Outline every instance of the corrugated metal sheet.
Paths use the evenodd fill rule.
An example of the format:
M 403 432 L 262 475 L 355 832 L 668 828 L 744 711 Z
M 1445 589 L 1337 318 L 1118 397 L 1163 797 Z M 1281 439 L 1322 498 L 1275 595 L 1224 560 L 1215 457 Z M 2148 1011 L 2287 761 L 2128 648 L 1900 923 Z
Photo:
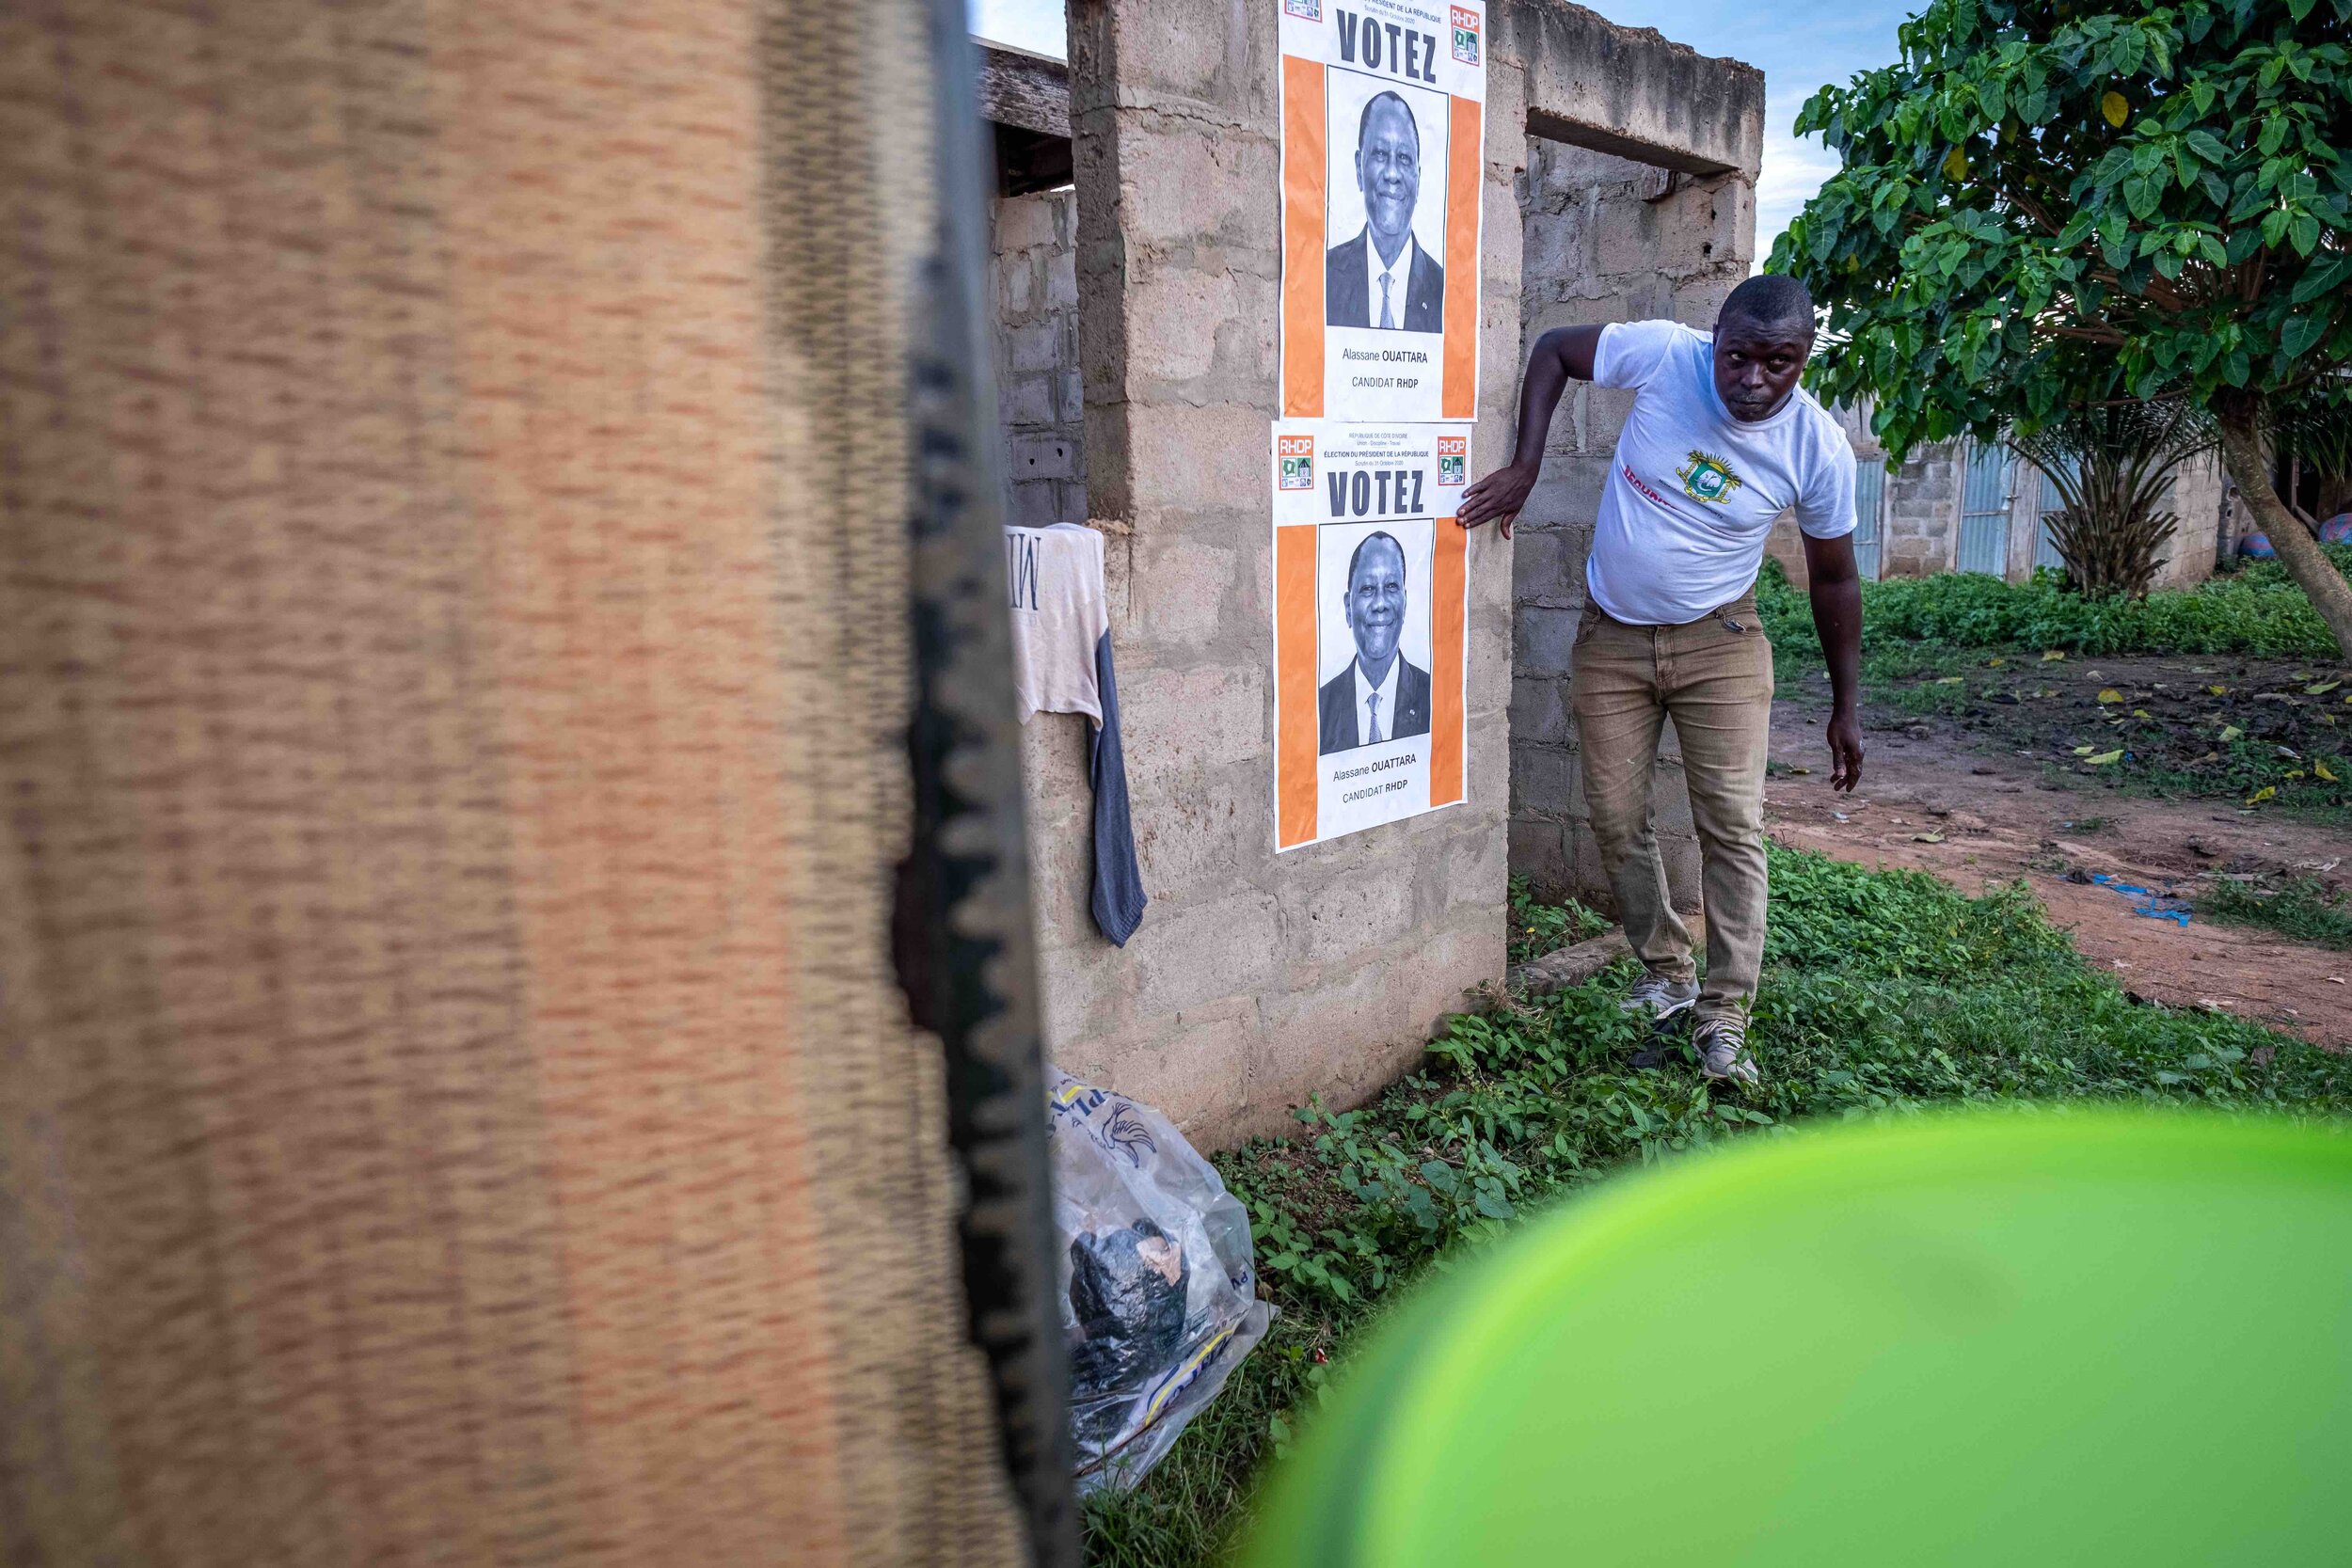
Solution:
M 1858 461 L 1855 505 L 1857 525 L 1853 538 L 1854 551 L 1861 577 L 1874 581 L 1881 577 L 1883 533 L 1884 468 L 1878 457 L 1865 454 Z
M 1958 565 L 1960 571 L 2005 576 L 2010 502 L 2011 455 L 2006 446 L 1971 443 L 1963 489 Z
M 2048 475 L 2036 471 L 2040 487 L 2036 533 L 2037 545 L 2034 566 L 2063 570 L 2063 562 L 2053 541 L 2046 518 L 2047 515 L 2063 505 L 2058 490 Z M 2070 480 L 2078 468 L 2076 460 L 2069 458 L 2063 465 Z

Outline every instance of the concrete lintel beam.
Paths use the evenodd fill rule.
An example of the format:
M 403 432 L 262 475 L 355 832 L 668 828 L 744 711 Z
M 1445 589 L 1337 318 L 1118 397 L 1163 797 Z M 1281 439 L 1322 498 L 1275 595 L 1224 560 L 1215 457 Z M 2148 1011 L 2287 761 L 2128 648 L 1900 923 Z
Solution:
M 1489 8 L 1494 55 L 1523 69 L 1528 133 L 1698 176 L 1738 172 L 1754 179 L 1760 164 L 1765 85 L 1762 71 L 1738 60 L 1706 56 L 1650 29 L 1624 28 L 1568 0 L 1499 0 Z

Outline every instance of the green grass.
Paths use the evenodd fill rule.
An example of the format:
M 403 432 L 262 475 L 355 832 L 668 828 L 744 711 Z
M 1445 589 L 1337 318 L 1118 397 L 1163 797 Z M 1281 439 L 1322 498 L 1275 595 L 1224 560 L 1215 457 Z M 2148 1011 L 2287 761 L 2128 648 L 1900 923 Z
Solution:
M 1216 1162 L 1252 1212 L 1261 1269 L 1283 1312 L 1273 1330 L 1157 1471 L 1135 1493 L 1089 1505 L 1088 1560 L 1134 1568 L 1214 1561 L 1246 1513 L 1264 1459 L 1282 1447 L 1338 1364 L 1404 1283 L 1504 1232 L 1521 1213 L 1625 1165 L 1663 1160 L 1805 1119 L 1900 1114 L 1959 1101 L 2152 1101 L 2338 1117 L 2352 1114 L 2352 1062 L 2225 1015 L 2140 1006 L 2083 961 L 2022 888 L 1973 899 L 1919 873 L 1876 873 L 1804 852 L 1774 850 L 1772 927 L 1754 1037 L 1766 1079 L 1756 1091 L 1719 1097 L 1689 1068 L 1637 1073 L 1622 1064 L 1639 1031 L 1614 1006 L 1623 973 L 1539 1002 L 1455 1018 L 1422 1069 L 1357 1112 L 1303 1111 L 1299 1138 L 1248 1146 Z
M 1611 926 L 1605 918 L 1571 899 L 1552 905 L 1536 897 L 1526 877 L 1512 876 L 1508 885 L 1509 927 L 1506 961 L 1514 967 L 1565 946 L 1600 935 Z
M 2030 582 L 2014 585 L 1986 575 L 1956 573 L 1863 583 L 1864 621 L 1867 641 L 1918 645 L 1931 650 L 2026 648 L 2091 656 L 2154 655 L 2232 655 L 2333 660 L 2339 655 L 2325 625 L 2301 591 L 2276 562 L 2256 562 L 2189 589 L 2153 593 L 2139 600 L 2089 598 L 2061 589 L 2054 574 L 2041 573 Z M 1808 600 L 1788 583 L 1775 562 L 1769 562 L 1757 590 L 1759 614 L 1769 637 L 1788 655 L 1814 643 Z M 2352 546 L 2325 546 L 2338 568 L 2352 573 Z
M 2352 952 L 2352 900 L 2331 891 L 2315 876 L 2293 877 L 2272 890 L 2244 883 L 2223 882 L 2197 899 L 2197 913 L 2222 923 L 2268 928 L 2295 941 Z

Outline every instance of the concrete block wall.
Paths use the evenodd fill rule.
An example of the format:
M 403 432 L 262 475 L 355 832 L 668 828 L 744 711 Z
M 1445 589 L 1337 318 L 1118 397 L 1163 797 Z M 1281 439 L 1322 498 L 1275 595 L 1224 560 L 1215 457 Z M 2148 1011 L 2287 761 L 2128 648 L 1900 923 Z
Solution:
M 1960 513 L 1964 468 L 1964 441 L 1936 442 L 1915 450 L 1899 468 L 1885 476 L 1886 506 L 1881 578 L 1921 577 L 1956 568 Z
M 1514 192 L 1522 253 L 1518 323 L 1524 342 L 1555 326 L 1670 318 L 1705 330 L 1728 292 L 1748 274 L 1754 252 L 1754 186 L 1745 172 L 1699 178 L 1559 141 L 1531 136 Z M 1612 902 L 1588 825 L 1568 696 L 1569 652 L 1585 602 L 1584 568 L 1600 492 L 1630 398 L 1625 393 L 1573 383 L 1549 433 L 1543 481 L 1516 526 L 1511 750 L 1510 863 L 1547 895 L 1568 894 L 1606 906 Z M 1699 861 L 1676 739 L 1669 725 L 1655 786 L 1658 828 L 1671 892 L 1682 908 L 1698 906 Z M 1479 458 L 1482 469 L 1507 459 L 1511 437 L 1506 433 Z
M 1003 467 L 1009 492 L 1007 522 L 1028 526 L 1085 521 L 1084 408 L 1078 352 L 1076 257 L 1077 222 L 1075 190 L 1067 188 L 999 198 L 994 205 L 990 285 L 996 324 L 999 419 L 1007 436 Z
M 1089 917 L 1085 721 L 1040 716 L 1025 737 L 1047 1044 L 1057 1063 L 1158 1104 L 1210 1147 L 1295 1127 L 1289 1110 L 1315 1093 L 1337 1106 L 1359 1101 L 1414 1064 L 1437 1025 L 1503 972 L 1515 596 L 1512 546 L 1486 530 L 1470 541 L 1469 802 L 1278 857 L 1272 847 L 1271 574 L 1266 450 L 1277 400 L 1279 254 L 1277 8 L 1263 0 L 1071 0 L 1069 21 L 1087 514 L 1107 523 L 1112 625 L 1138 852 L 1152 907 L 1124 951 L 1104 942 Z M 1581 136 L 1621 135 L 1695 170 L 1754 169 L 1761 125 L 1761 76 L 1551 0 L 1504 0 L 1490 12 L 1481 384 L 1471 463 L 1488 467 L 1505 452 L 1520 358 L 1522 230 L 1517 180 L 1528 162 L 1528 126 L 1539 118 Z

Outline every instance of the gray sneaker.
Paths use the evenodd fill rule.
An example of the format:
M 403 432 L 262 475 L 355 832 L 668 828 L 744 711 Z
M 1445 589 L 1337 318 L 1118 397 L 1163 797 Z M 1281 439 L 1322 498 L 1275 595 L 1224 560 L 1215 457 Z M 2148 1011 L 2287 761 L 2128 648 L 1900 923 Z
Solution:
M 1720 1016 L 1703 1021 L 1694 1032 L 1693 1043 L 1699 1053 L 1703 1073 L 1710 1080 L 1735 1079 L 1744 1085 L 1756 1085 L 1759 1073 L 1747 1045 L 1745 1022 L 1734 1016 Z
M 1629 990 L 1620 1004 L 1621 1010 L 1645 1012 L 1653 1023 L 1661 1023 L 1690 1009 L 1698 998 L 1699 987 L 1694 980 L 1675 981 L 1654 974 L 1645 974 Z

